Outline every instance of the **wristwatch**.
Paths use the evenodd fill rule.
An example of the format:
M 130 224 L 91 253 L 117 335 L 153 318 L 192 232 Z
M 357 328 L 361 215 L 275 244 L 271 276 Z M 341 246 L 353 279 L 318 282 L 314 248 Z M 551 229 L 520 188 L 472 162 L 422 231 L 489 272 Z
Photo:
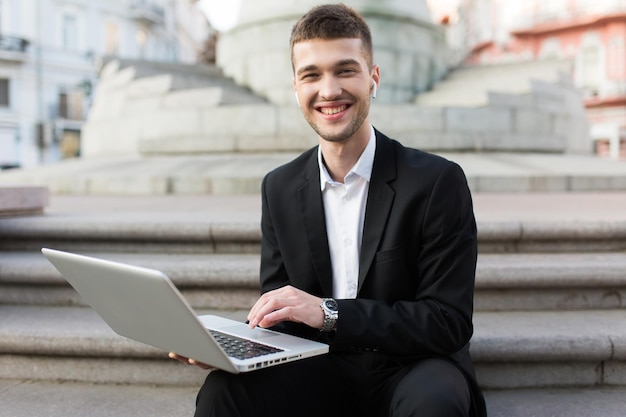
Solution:
M 321 309 L 324 313 L 324 321 L 321 330 L 323 332 L 329 332 L 335 330 L 338 318 L 338 305 L 335 299 L 329 298 L 324 298 L 320 304 Z

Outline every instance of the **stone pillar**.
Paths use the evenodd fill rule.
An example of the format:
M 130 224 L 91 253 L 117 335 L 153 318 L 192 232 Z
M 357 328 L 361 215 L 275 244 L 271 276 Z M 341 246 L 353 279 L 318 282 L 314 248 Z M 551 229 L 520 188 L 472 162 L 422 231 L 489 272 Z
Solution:
M 417 93 L 427 90 L 447 72 L 448 49 L 443 29 L 433 23 L 425 0 L 344 0 L 345 4 L 352 7 L 364 16 L 371 28 L 374 48 L 374 60 L 381 68 L 381 85 L 376 102 L 385 103 L 409 103 L 413 101 Z M 328 2 L 323 0 L 242 0 L 240 21 L 233 29 L 221 35 L 217 45 L 217 65 L 238 83 L 247 86 L 257 93 L 266 97 L 275 104 L 295 104 L 292 88 L 292 75 L 289 46 L 289 38 L 292 27 L 298 18 L 313 6 Z

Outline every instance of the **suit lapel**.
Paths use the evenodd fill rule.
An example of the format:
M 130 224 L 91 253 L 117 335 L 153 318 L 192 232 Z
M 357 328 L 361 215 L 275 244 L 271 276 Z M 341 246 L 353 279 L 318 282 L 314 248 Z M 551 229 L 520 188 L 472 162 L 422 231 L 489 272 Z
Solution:
M 376 149 L 369 188 L 363 232 L 359 265 L 358 290 L 361 289 L 379 246 L 380 241 L 385 230 L 387 220 L 395 195 L 395 191 L 389 184 L 396 176 L 396 160 L 392 142 L 385 136 L 376 130 Z
M 324 295 L 328 296 L 332 295 L 332 268 L 330 260 L 330 253 L 327 236 L 324 209 L 320 186 L 319 168 L 316 151 L 312 153 L 310 160 L 308 161 L 303 174 L 304 180 L 302 184 L 298 189 L 298 207 L 305 226 L 306 236 L 315 270 Z

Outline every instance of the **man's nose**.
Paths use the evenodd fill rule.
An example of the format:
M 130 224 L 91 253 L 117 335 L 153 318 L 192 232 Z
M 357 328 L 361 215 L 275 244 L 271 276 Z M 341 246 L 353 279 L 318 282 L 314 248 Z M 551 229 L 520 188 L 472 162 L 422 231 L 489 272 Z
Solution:
M 337 98 L 341 96 L 342 90 L 341 84 L 339 80 L 335 77 L 329 77 L 324 78 L 321 83 L 319 93 L 320 97 L 324 100 L 332 100 Z

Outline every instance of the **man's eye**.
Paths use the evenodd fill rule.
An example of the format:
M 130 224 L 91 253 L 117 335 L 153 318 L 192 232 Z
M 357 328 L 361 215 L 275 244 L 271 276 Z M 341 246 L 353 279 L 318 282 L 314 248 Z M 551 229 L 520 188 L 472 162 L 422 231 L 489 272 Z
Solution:
M 302 75 L 301 79 L 311 79 L 317 77 L 317 74 L 315 73 L 308 73 L 303 75 Z

